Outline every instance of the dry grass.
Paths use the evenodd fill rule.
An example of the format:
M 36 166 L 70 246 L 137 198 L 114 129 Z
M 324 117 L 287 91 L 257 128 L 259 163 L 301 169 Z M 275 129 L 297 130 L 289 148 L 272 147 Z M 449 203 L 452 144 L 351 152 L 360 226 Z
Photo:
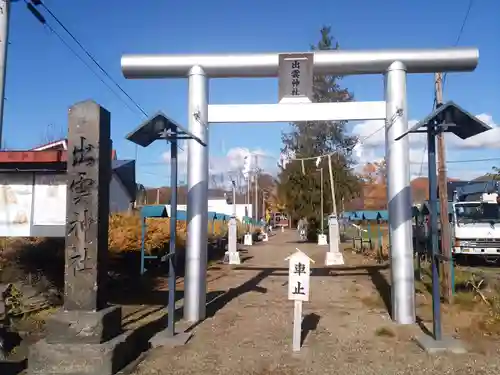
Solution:
M 497 293 L 495 296 L 489 298 L 488 301 L 489 304 L 487 314 L 480 320 L 476 323 L 479 330 L 485 334 L 489 336 L 495 336 L 497 339 L 500 334 L 500 294 Z
M 472 272 L 456 268 L 455 271 L 455 291 L 453 305 L 443 304 L 443 313 L 444 323 L 448 323 L 462 333 L 468 336 L 491 336 L 496 338 L 500 336 L 500 290 L 496 284 L 492 281 L 479 278 Z M 429 274 L 428 266 L 423 268 L 423 274 L 422 282 L 417 282 L 419 292 L 426 296 L 425 301 L 422 307 L 430 309 L 432 299 L 430 295 L 431 281 Z
M 379 238 L 379 233 L 376 226 L 372 225 L 369 232 L 363 232 L 361 233 L 364 239 L 362 252 L 364 256 L 382 262 L 389 260 L 389 234 L 386 226 L 382 226 L 380 229 L 381 238 Z M 356 239 L 356 248 L 353 247 L 352 236 L 359 238 L 359 234 L 351 229 L 345 234 L 346 250 L 360 251 L 360 241 Z M 371 239 L 372 248 L 371 249 L 367 241 L 370 237 Z M 364 227 L 362 228 L 366 229 L 368 228 Z
M 42 284 L 43 290 L 55 286 L 59 291 L 64 284 L 64 238 L 8 238 L 2 240 L 0 255 L 0 281 L 5 283 L 20 281 L 30 284 Z M 136 273 L 138 268 L 142 234 L 141 221 L 139 215 L 122 215 L 116 214 L 110 216 L 108 241 L 111 261 L 109 267 L 114 273 L 127 275 Z M 168 251 L 170 239 L 170 219 L 147 219 L 147 229 L 145 235 L 145 249 L 148 254 L 160 254 Z M 220 221 L 210 222 L 207 229 L 209 240 L 209 257 L 218 258 L 223 250 L 213 241 L 218 238 L 227 236 L 227 224 Z M 186 239 L 186 222 L 177 222 L 176 248 L 179 268 L 182 271 Z M 241 225 L 238 233 L 244 233 Z
M 375 334 L 376 336 L 383 337 L 391 337 L 391 338 L 396 336 L 396 334 L 392 329 L 385 327 L 380 327 L 376 329 Z
M 385 307 L 384 301 L 383 301 L 381 297 L 377 294 L 378 295 L 375 295 L 360 297 L 361 302 L 367 307 L 370 309 L 384 309 Z
M 110 215 L 108 243 L 110 252 L 115 253 L 127 252 L 139 250 L 141 248 L 142 226 L 140 216 L 116 215 Z M 153 253 L 164 249 L 170 240 L 170 219 L 154 218 L 146 219 L 145 244 L 145 251 L 148 253 Z M 177 231 L 176 244 L 180 247 L 184 247 L 186 238 L 186 222 L 177 222 Z
M 487 280 L 479 277 L 472 272 L 458 267 L 455 270 L 455 288 L 454 303 L 450 305 L 442 302 L 443 326 L 469 339 L 489 337 L 496 339 L 500 338 L 500 286 L 496 280 Z M 418 317 L 424 321 L 432 322 L 432 286 L 430 274 L 430 267 L 428 263 L 422 263 L 422 280 L 415 280 L 415 285 L 417 312 Z M 352 288 L 352 294 L 357 296 L 362 303 L 369 309 L 377 310 L 387 308 L 379 293 L 366 293 L 360 294 Z M 385 332 L 374 332 L 378 336 L 385 336 Z M 387 270 L 384 275 L 388 279 Z
M 115 214 L 110 216 L 109 233 L 109 248 L 111 252 L 116 253 L 135 251 L 141 249 L 141 239 L 142 233 L 141 220 L 139 216 Z M 168 244 L 170 240 L 170 219 L 166 218 L 151 218 L 146 221 L 147 228 L 145 235 L 145 251 L 148 253 L 154 253 L 163 250 Z M 210 240 L 227 235 L 227 223 L 220 221 L 209 222 L 207 229 L 208 235 Z M 185 221 L 178 221 L 176 243 L 177 247 L 182 249 L 185 247 L 187 227 Z M 239 234 L 243 232 L 243 225 L 239 224 L 238 230 Z

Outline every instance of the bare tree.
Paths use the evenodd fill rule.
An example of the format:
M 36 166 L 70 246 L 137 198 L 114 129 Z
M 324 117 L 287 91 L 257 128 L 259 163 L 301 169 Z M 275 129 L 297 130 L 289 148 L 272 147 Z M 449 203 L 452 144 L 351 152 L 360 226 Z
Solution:
M 211 183 L 213 188 L 218 189 L 225 190 L 225 177 L 223 173 L 215 173 L 210 176 L 211 178 Z
M 45 144 L 57 141 L 66 138 L 67 134 L 67 131 L 62 126 L 53 124 L 49 124 L 44 130 L 44 132 L 42 136 L 42 143 L 46 143 Z

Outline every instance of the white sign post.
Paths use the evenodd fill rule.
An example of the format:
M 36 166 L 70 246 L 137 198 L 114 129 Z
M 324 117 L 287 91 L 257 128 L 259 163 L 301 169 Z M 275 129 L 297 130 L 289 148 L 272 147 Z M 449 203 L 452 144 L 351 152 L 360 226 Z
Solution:
M 333 214 L 329 216 L 328 225 L 329 223 L 329 234 L 330 240 L 329 249 L 326 255 L 325 264 L 326 266 L 339 265 L 344 265 L 344 260 L 343 255 L 340 251 L 339 247 L 340 237 L 338 219 L 336 215 Z
M 309 301 L 310 279 L 310 264 L 315 262 L 298 248 L 297 251 L 293 254 L 285 259 L 289 261 L 288 297 L 288 299 L 294 301 L 293 341 L 292 347 L 294 352 L 300 351 L 301 346 L 302 316 L 302 301 Z

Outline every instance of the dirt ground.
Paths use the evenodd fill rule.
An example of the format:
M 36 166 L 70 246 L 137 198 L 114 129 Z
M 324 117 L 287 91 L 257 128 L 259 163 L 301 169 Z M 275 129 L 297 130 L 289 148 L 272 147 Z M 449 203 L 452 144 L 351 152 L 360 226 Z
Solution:
M 346 266 L 328 268 L 323 267 L 326 248 L 311 244 L 296 244 L 296 233 L 290 231 L 273 236 L 267 244 L 256 244 L 243 255 L 248 258 L 241 266 L 221 266 L 220 275 L 208 283 L 209 295 L 225 292 L 207 307 L 208 318 L 193 329 L 194 335 L 186 346 L 175 348 L 158 348 L 151 351 L 135 371 L 135 375 L 158 374 L 164 375 L 173 374 L 343 374 L 497 374 L 500 369 L 500 359 L 497 354 L 500 346 L 493 341 L 479 347 L 476 343 L 465 341 L 470 354 L 462 355 L 446 354 L 431 356 L 423 352 L 412 339 L 424 334 L 420 325 L 398 326 L 390 320 L 386 305 L 390 303 L 390 289 L 386 280 L 387 269 L 361 256 L 345 252 Z M 297 246 L 315 260 L 311 286 L 311 299 L 304 304 L 303 334 L 304 338 L 302 352 L 294 354 L 291 349 L 293 306 L 287 299 L 287 264 L 284 260 Z M 443 328 L 448 335 L 455 335 L 455 323 L 451 322 Z M 424 316 L 429 312 L 424 309 L 420 315 Z

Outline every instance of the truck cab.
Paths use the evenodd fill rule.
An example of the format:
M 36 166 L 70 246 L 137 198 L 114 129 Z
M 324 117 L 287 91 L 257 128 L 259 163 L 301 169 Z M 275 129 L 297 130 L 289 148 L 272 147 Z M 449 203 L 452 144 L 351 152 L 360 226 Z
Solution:
M 500 190 L 498 181 L 473 182 L 458 188 L 453 195 L 453 211 L 452 226 L 453 244 L 452 250 L 455 255 L 469 257 L 480 257 L 489 262 L 499 262 L 500 258 L 500 218 L 499 203 L 500 199 L 499 194 Z

